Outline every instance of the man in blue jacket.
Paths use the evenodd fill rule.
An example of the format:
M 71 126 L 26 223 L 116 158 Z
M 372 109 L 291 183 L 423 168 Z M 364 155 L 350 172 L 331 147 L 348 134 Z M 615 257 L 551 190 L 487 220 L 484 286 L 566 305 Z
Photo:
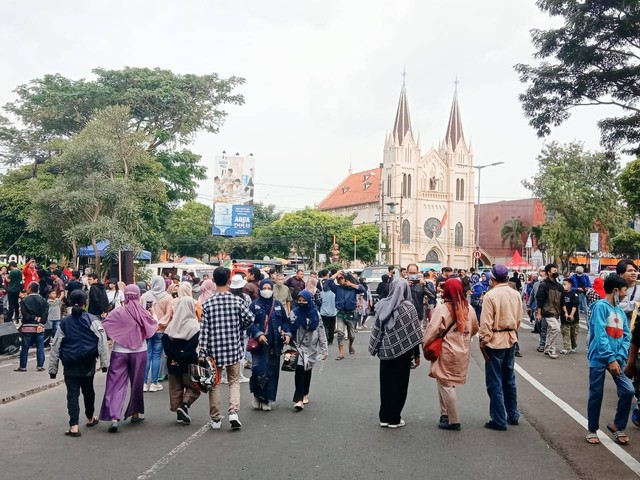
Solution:
M 597 433 L 602 402 L 606 371 L 610 373 L 614 380 L 617 390 L 618 400 L 614 422 L 606 426 L 617 442 L 623 445 L 629 443 L 629 438 L 624 431 L 627 425 L 634 395 L 634 390 L 631 380 L 622 373 L 628 358 L 630 339 L 630 331 L 625 313 L 619 306 L 620 299 L 625 298 L 627 287 L 627 281 L 617 274 L 610 274 L 604 281 L 605 298 L 592 304 L 589 331 L 589 347 L 588 351 L 589 371 L 588 429 L 587 441 L 592 444 L 600 443 Z
M 357 305 L 357 295 L 366 293 L 364 287 L 351 279 L 345 278 L 345 273 L 342 269 L 332 276 L 326 283 L 328 287 L 335 295 L 335 305 L 337 310 L 336 321 L 336 335 L 338 339 L 338 346 L 339 354 L 336 360 L 340 360 L 344 359 L 344 349 L 343 342 L 346 335 L 349 341 L 349 353 L 354 355 L 355 351 L 353 346 L 356 330 L 356 322 L 354 313 Z
M 575 273 L 570 276 L 570 279 L 572 283 L 572 290 L 578 293 L 580 304 L 579 309 L 581 313 L 586 314 L 587 312 L 586 293 L 587 289 L 592 288 L 591 282 L 588 276 L 584 274 L 584 269 L 581 265 L 575 268 Z

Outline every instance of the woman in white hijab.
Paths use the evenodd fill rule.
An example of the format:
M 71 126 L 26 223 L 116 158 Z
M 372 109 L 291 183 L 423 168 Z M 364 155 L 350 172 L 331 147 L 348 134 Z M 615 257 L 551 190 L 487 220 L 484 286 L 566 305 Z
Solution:
M 169 390 L 170 410 L 177 413 L 177 423 L 187 424 L 191 422 L 188 409 L 195 400 L 199 397 L 200 393 L 191 382 L 188 371 L 190 364 L 197 364 L 198 360 L 196 349 L 198 345 L 200 326 L 196 317 L 195 302 L 191 296 L 184 295 L 177 300 L 172 320 L 163 334 L 162 342 L 167 359 L 167 364 L 169 384 Z

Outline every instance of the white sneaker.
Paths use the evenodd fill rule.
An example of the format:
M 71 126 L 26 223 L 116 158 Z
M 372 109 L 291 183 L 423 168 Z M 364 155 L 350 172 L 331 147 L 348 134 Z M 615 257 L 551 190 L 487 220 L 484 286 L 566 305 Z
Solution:
M 570 353 L 569 350 L 565 349 L 562 349 L 560 352 L 560 354 L 566 355 Z
M 294 408 L 296 411 L 300 411 L 304 409 L 304 406 L 302 401 L 299 401 L 294 404 Z
M 229 414 L 229 420 L 231 425 L 231 429 L 234 430 L 240 429 L 242 426 L 241 422 L 239 421 L 238 414 L 236 413 L 231 413 L 233 414 Z
M 271 411 L 272 409 L 271 404 L 267 403 L 262 403 L 261 406 L 261 410 L 264 411 Z
M 252 407 L 255 409 L 260 410 L 261 408 L 261 403 L 258 398 L 254 395 L 252 395 Z
M 403 420 L 401 420 L 400 423 L 393 425 L 394 424 L 389 424 L 388 427 L 389 428 L 393 429 L 398 428 L 404 427 L 406 424 L 407 423 Z
M 240 383 L 247 383 L 251 380 L 250 379 L 244 376 L 241 376 L 239 382 Z
M 552 359 L 557 359 L 558 357 L 558 355 L 557 354 L 550 352 L 552 351 L 548 351 L 543 353 L 545 354 L 543 355 L 547 356 Z
M 149 386 L 146 382 L 143 387 L 143 392 L 148 392 L 149 390 Z
M 157 383 L 152 383 L 149 387 L 149 392 L 156 392 L 161 391 L 163 390 L 163 386 Z
M 212 430 L 217 430 L 221 429 L 221 420 L 216 421 L 212 420 L 211 419 L 210 424 Z

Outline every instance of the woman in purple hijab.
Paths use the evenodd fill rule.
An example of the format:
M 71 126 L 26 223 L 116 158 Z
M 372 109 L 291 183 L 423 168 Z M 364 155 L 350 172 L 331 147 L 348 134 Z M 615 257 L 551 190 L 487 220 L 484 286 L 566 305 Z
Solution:
M 105 387 L 105 393 L 99 419 L 105 421 L 111 421 L 108 432 L 117 433 L 127 392 L 127 383 L 131 383 L 131 392 L 129 404 L 124 415 L 124 420 L 131 416 L 131 423 L 137 423 L 144 420 L 144 409 L 143 390 L 146 364 L 147 360 L 147 339 L 153 336 L 157 330 L 157 322 L 153 317 L 140 303 L 140 289 L 135 285 L 128 285 L 125 289 L 125 305 L 115 309 L 103 320 L 103 326 L 108 336 L 113 342 L 113 349 Z

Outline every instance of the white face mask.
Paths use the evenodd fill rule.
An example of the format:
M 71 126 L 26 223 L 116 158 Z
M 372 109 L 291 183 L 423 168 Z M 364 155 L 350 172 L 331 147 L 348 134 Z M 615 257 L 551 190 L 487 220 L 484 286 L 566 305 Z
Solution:
M 260 294 L 263 298 L 268 299 L 272 297 L 273 293 L 273 291 L 271 290 L 262 290 L 261 289 Z

